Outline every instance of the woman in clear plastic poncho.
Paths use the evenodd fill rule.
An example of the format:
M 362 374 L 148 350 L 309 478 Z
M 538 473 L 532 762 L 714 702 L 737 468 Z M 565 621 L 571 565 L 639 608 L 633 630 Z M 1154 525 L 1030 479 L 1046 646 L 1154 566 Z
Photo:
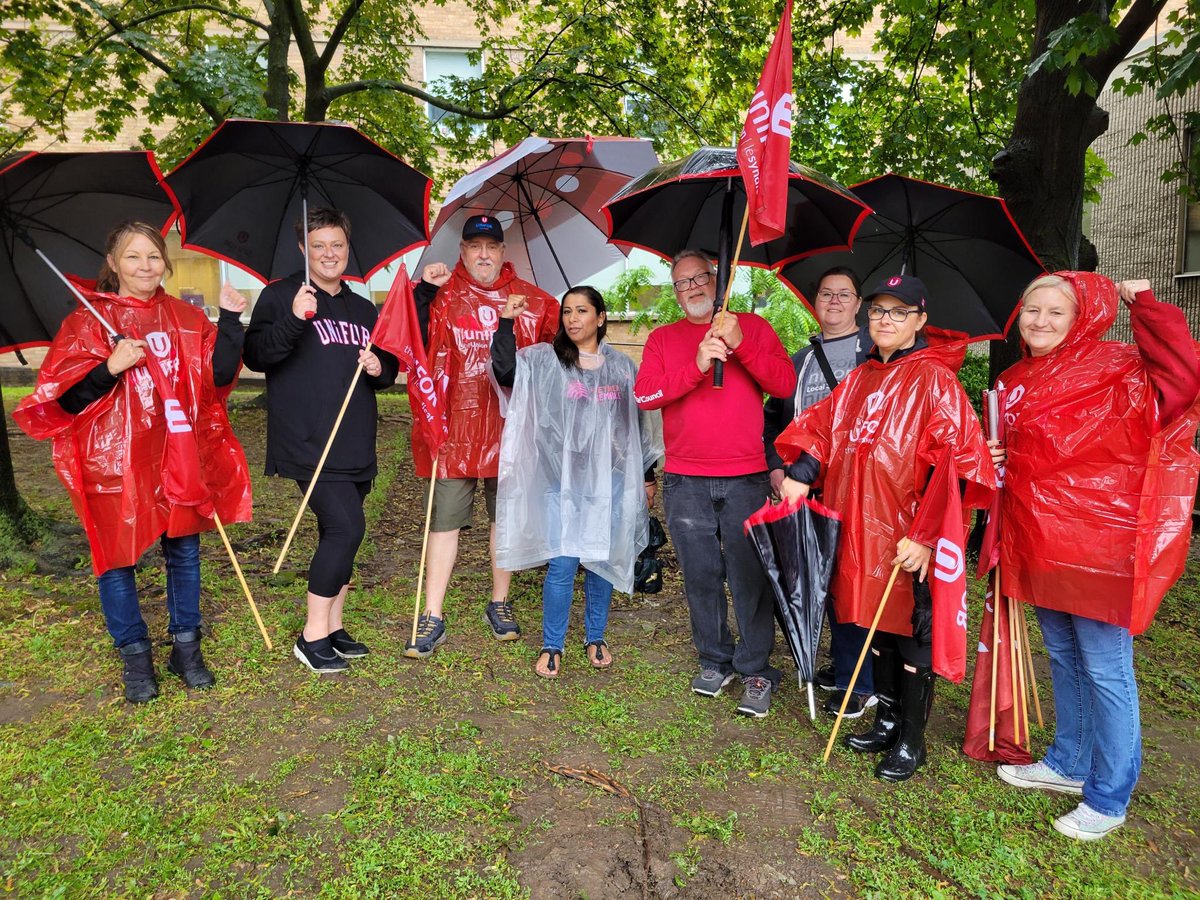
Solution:
M 637 368 L 627 357 L 603 343 L 607 327 L 604 300 L 594 288 L 583 286 L 570 289 L 561 305 L 559 328 L 552 345 L 539 344 L 516 351 L 511 321 L 521 313 L 524 297 L 510 297 L 492 342 L 493 371 L 500 385 L 513 387 L 501 441 L 497 503 L 496 565 L 507 570 L 518 570 L 549 563 L 543 589 L 543 646 L 534 669 L 541 677 L 558 677 L 576 574 L 581 564 L 585 570 L 585 650 L 592 667 L 605 668 L 613 661 L 604 638 L 613 588 L 629 594 L 633 587 L 635 559 L 648 542 L 648 506 L 654 498 L 654 466 L 659 453 L 641 422 L 632 391 Z

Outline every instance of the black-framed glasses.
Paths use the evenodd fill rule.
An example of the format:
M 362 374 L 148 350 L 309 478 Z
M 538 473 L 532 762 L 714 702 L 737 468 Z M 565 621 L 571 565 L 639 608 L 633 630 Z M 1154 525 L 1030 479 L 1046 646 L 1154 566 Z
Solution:
M 682 292 L 688 290 L 693 286 L 702 287 L 708 284 L 715 277 L 709 272 L 702 272 L 694 276 L 673 281 L 672 286 L 676 292 Z
M 917 315 L 921 314 L 921 310 L 911 309 L 900 307 L 895 307 L 887 308 L 873 305 L 868 307 L 867 312 L 869 318 L 875 320 L 882 320 L 886 314 L 893 321 L 899 323 L 904 323 L 909 315 Z
M 849 304 L 860 296 L 852 291 L 846 290 L 836 292 L 826 289 L 817 291 L 816 298 L 819 302 L 828 303 L 836 300 L 844 304 Z

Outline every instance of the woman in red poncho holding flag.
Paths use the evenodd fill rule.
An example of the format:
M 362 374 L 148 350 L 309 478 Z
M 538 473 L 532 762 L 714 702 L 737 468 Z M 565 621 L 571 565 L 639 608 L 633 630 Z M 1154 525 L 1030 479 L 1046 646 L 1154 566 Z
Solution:
M 842 514 L 843 528 L 831 589 L 837 620 L 870 627 L 882 602 L 889 579 L 897 565 L 911 577 L 895 580 L 872 643 L 874 684 L 877 700 L 875 723 L 867 733 L 843 739 L 857 752 L 887 753 L 874 769 L 877 778 L 899 782 L 912 776 L 925 760 L 924 733 L 932 703 L 932 600 L 927 578 L 932 548 L 907 539 L 933 468 L 948 449 L 959 480 L 966 482 L 965 506 L 984 506 L 997 482 L 981 427 L 955 374 L 963 359 L 966 343 L 926 334 L 926 289 L 916 276 L 892 276 L 866 297 L 871 339 L 876 343 L 866 362 L 849 374 L 827 399 L 805 411 L 777 438 L 776 448 L 789 467 L 781 491 L 788 501 L 808 494 L 809 486 L 823 481 L 823 503 Z
M 124 663 L 125 697 L 131 702 L 146 702 L 158 694 L 148 630 L 139 608 L 134 567 L 141 555 L 160 537 L 167 570 L 167 606 L 173 645 L 167 667 L 190 687 L 203 688 L 215 683 L 201 653 L 199 533 L 214 527 L 214 511 L 227 523 L 250 520 L 251 488 L 245 457 L 228 421 L 223 400 L 241 365 L 242 329 L 237 316 L 246 302 L 230 288 L 222 291 L 220 329 L 211 325 L 203 311 L 166 294 L 160 283 L 170 266 L 164 241 L 156 229 L 143 223 L 125 222 L 109 233 L 105 261 L 96 284 L 72 278 L 74 285 L 121 337 L 114 345 L 98 317 L 81 307 L 66 316 L 38 373 L 37 389 L 14 410 L 15 423 L 36 440 L 52 438 L 54 464 L 88 536 L 105 622 Z
M 1200 364 L 1182 309 L 1156 301 L 1147 281 L 1113 282 L 1095 273 L 1061 272 L 1034 280 L 1023 294 L 1019 323 L 1025 357 L 1000 377 L 1006 392 L 1006 447 L 995 452 L 997 464 L 1005 464 L 1001 558 L 1004 593 L 1034 606 L 1050 659 L 1056 718 L 1055 738 L 1042 760 L 1026 765 L 1001 765 L 999 778 L 1018 787 L 1047 789 L 1083 797 L 1077 808 L 1055 820 L 1055 829 L 1079 840 L 1097 840 L 1121 825 L 1140 770 L 1141 740 L 1132 637 L 1146 631 L 1165 593 L 1183 571 L 1187 555 L 1200 457 L 1192 446 L 1197 426 Z M 1099 340 L 1115 321 L 1119 296 L 1130 305 L 1134 345 Z

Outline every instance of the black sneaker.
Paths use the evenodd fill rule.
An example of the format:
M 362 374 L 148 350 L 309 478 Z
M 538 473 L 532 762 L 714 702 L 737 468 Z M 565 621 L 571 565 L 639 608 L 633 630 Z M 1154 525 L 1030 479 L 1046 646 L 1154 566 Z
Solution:
M 515 640 L 520 637 L 521 631 L 514 614 L 512 604 L 506 601 L 504 602 L 490 602 L 485 609 L 485 620 L 488 624 L 494 637 L 498 640 L 503 641 Z
M 814 684 L 820 689 L 826 691 L 832 691 L 836 689 L 835 672 L 833 664 L 829 664 L 817 670 L 815 675 Z
M 442 644 L 446 641 L 446 635 L 443 620 L 428 613 L 423 613 L 418 617 L 416 642 L 406 641 L 403 653 L 405 657 L 423 659 L 428 657 Z
M 347 670 L 350 666 L 343 658 L 336 653 L 328 636 L 314 641 L 306 641 L 301 634 L 296 641 L 293 652 L 295 657 L 310 670 L 319 674 L 339 673 Z
M 354 659 L 364 657 L 369 653 L 368 647 L 364 644 L 353 639 L 343 627 L 329 634 L 329 639 L 335 653 L 344 659 Z
M 737 709 L 737 713 L 758 718 L 766 717 L 769 712 L 772 693 L 774 688 L 770 680 L 759 676 L 754 676 L 743 679 L 744 690 L 742 699 Z
M 876 705 L 877 701 L 875 695 L 867 695 L 855 693 L 850 696 L 843 715 L 843 719 L 856 719 L 862 716 L 869 709 Z M 837 717 L 845 692 L 837 691 L 827 700 L 823 708 L 826 713 L 832 716 Z

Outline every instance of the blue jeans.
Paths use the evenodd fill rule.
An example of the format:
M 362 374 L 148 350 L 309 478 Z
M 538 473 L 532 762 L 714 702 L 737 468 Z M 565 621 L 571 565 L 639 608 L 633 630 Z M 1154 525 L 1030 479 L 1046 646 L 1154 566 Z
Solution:
M 844 692 L 848 687 L 853 671 L 866 640 L 868 629 L 851 622 L 841 624 L 837 621 L 832 597 L 827 604 L 827 617 L 830 629 L 830 652 L 835 675 L 835 689 Z M 872 657 L 868 656 L 861 669 L 855 685 L 855 693 L 869 696 L 874 693 Z
M 1039 608 L 1036 612 L 1050 660 L 1056 717 L 1055 740 L 1045 753 L 1045 763 L 1060 776 L 1083 781 L 1083 800 L 1094 810 L 1110 816 L 1124 815 L 1140 772 L 1142 751 L 1138 696 L 1132 660 L 1132 637 L 1128 629 L 1075 615 Z
M 166 598 L 169 621 L 168 632 L 175 634 L 199 628 L 201 623 L 200 604 L 200 541 L 198 533 L 174 538 L 163 535 L 161 542 L 166 571 Z M 137 592 L 134 565 L 109 570 L 98 577 L 99 594 L 107 628 L 117 648 L 148 638 L 148 630 L 141 613 Z
M 764 473 L 725 477 L 691 476 L 667 473 L 663 477 L 667 526 L 683 574 L 693 640 L 702 668 L 746 676 L 766 677 L 777 689 L 782 673 L 769 664 L 775 640 L 774 596 L 758 556 L 743 530 L 743 522 L 766 502 L 769 491 L 768 474 Z M 735 646 L 728 624 L 727 582 L 740 637 Z
M 563 651 L 573 595 L 575 576 L 579 567 L 579 558 L 561 556 L 550 559 L 543 587 L 543 647 Z M 585 568 L 584 588 L 585 598 L 585 643 L 604 640 L 614 586 L 604 578 Z

